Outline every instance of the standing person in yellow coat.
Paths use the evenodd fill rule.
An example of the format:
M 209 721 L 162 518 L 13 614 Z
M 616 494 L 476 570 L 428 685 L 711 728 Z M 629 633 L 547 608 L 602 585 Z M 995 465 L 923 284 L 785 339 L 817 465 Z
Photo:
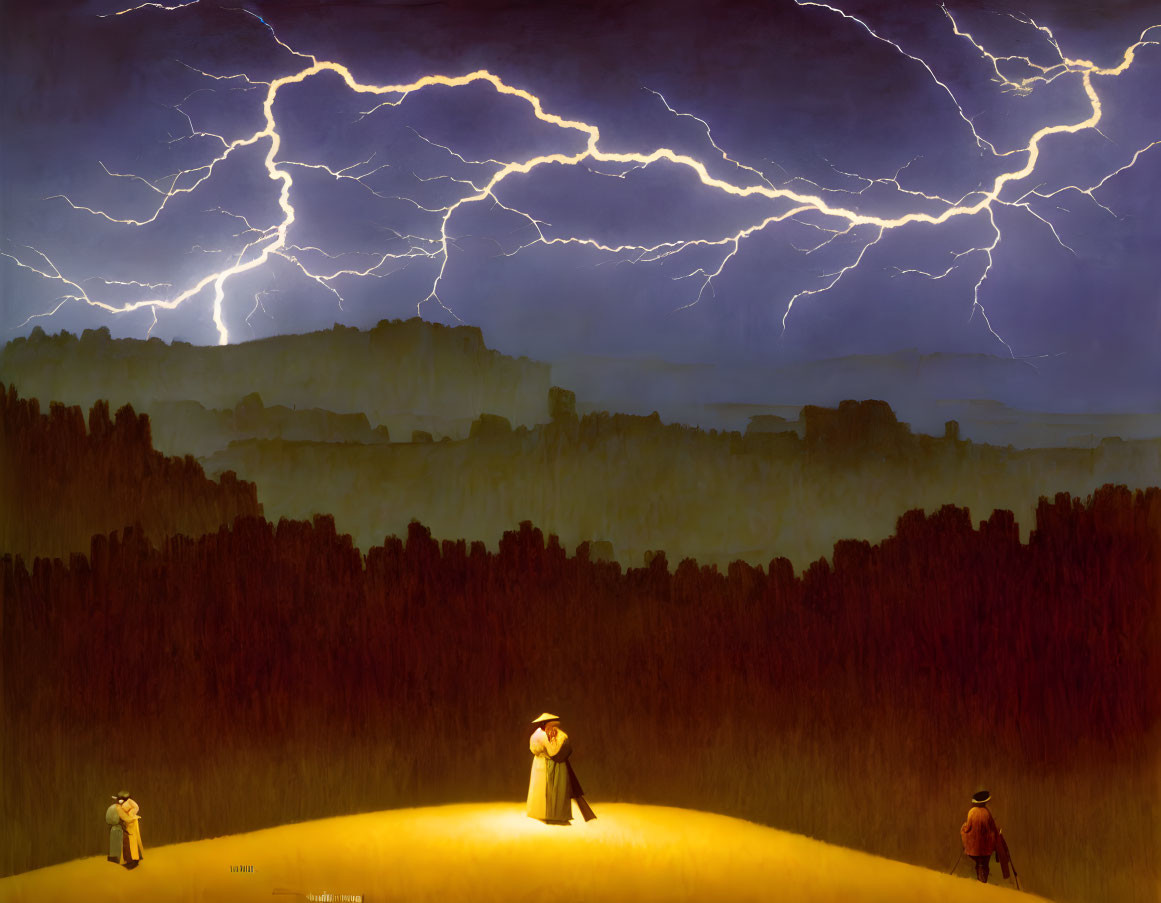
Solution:
M 139 805 L 132 799 L 127 791 L 123 791 L 114 797 L 123 830 L 122 851 L 125 867 L 129 869 L 135 868 L 143 856 L 143 846 L 141 838 L 139 822 Z

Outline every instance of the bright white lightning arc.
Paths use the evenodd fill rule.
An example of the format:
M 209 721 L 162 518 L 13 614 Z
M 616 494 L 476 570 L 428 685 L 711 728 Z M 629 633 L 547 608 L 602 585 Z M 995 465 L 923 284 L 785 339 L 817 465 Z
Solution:
M 197 4 L 200 0 L 190 0 L 187 3 L 170 6 L 155 2 L 146 2 L 134 7 L 129 8 L 110 14 L 101 15 L 97 18 L 105 18 L 111 16 L 120 16 L 148 8 L 154 8 L 166 11 L 173 11 L 182 9 L 188 6 L 192 6 Z
M 990 333 L 1012 353 L 1010 346 L 993 330 L 979 299 L 980 288 L 989 275 L 1001 235 L 994 216 L 995 206 L 1020 207 L 1047 226 L 1062 246 L 1067 248 L 1052 223 L 1029 207 L 1029 197 L 1049 198 L 1069 189 L 1085 194 L 1105 210 L 1092 193 L 1132 165 L 1159 140 L 1137 150 L 1130 161 L 1090 186 L 1072 185 L 1045 192 L 1035 188 L 1010 201 L 1000 197 L 1008 184 L 1021 182 L 1035 171 L 1045 137 L 1097 129 L 1103 110 L 1092 79 L 1118 76 L 1132 65 L 1140 48 L 1157 43 L 1145 37 L 1156 25 L 1145 30 L 1112 68 L 1065 56 L 1051 31 L 1030 19 L 1014 18 L 1044 34 L 1056 57 L 1050 65 L 1039 64 L 1026 57 L 993 55 L 971 35 L 961 30 L 949 10 L 942 8 L 957 35 L 969 42 L 993 70 L 1003 88 L 1023 94 L 1064 76 L 1078 76 L 1091 111 L 1082 121 L 1045 126 L 1035 131 L 1023 147 L 1001 151 L 981 136 L 948 85 L 938 78 L 929 64 L 873 30 L 867 23 L 827 3 L 794 0 L 799 6 L 820 8 L 856 23 L 872 36 L 921 66 L 950 99 L 978 145 L 1000 158 L 1024 154 L 1023 165 L 998 174 L 991 183 L 955 201 L 898 185 L 902 167 L 893 178 L 874 179 L 852 173 L 841 173 L 868 182 L 860 192 L 824 188 L 799 176 L 777 186 L 758 170 L 731 157 L 715 142 L 705 120 L 675 110 L 663 96 L 654 92 L 672 115 L 696 120 L 721 159 L 758 178 L 759 184 L 737 184 L 711 175 L 703 161 L 662 146 L 646 153 L 602 151 L 598 126 L 545 112 L 539 97 L 483 69 L 461 76 L 429 75 L 407 84 L 375 85 L 358 82 L 346 66 L 296 51 L 283 42 L 263 18 L 244 10 L 263 24 L 281 47 L 312 64 L 297 72 L 264 83 L 242 75 L 221 76 L 194 70 L 214 80 L 242 79 L 250 90 L 265 87 L 262 129 L 231 142 L 221 135 L 197 130 L 179 103 L 174 108 L 189 120 L 190 136 L 216 139 L 223 148 L 207 162 L 156 181 L 105 169 L 109 175 L 141 181 L 162 197 L 152 215 L 141 219 L 121 218 L 63 197 L 72 207 L 123 225 L 144 227 L 158 220 L 172 198 L 197 191 L 236 150 L 270 141 L 263 163 L 268 179 L 280 184 L 278 203 L 283 218 L 262 230 L 235 214 L 246 225 L 229 266 L 207 274 L 172 297 L 113 304 L 92 298 L 78 280 L 69 279 L 43 252 L 29 248 L 42 264 L 1 251 L 19 265 L 68 288 L 53 309 L 30 318 L 53 316 L 68 301 L 79 301 L 115 314 L 150 308 L 156 325 L 158 309 L 173 310 L 211 287 L 213 318 L 222 345 L 230 340 L 222 312 L 227 281 L 262 266 L 277 256 L 343 301 L 332 282 L 341 277 L 383 276 L 386 264 L 421 258 L 439 262 L 431 287 L 416 309 L 431 300 L 456 317 L 438 296 L 453 243 L 448 231 L 450 219 L 463 206 L 484 200 L 524 218 L 537 235 L 509 255 L 536 244 L 584 246 L 615 255 L 628 254 L 631 262 L 660 261 L 696 247 L 729 249 L 713 271 L 700 267 L 678 279 L 700 277 L 703 283 L 695 299 L 679 310 L 696 305 L 740 249 L 740 242 L 771 225 L 791 219 L 829 234 L 829 238 L 803 253 L 812 253 L 863 226 L 869 234 L 851 262 L 822 277 L 823 285 L 799 291 L 786 302 L 782 319 L 783 331 L 796 300 L 829 291 L 849 272 L 858 268 L 871 248 L 889 231 L 914 222 L 938 226 L 955 218 L 986 214 L 994 236 L 990 245 L 957 251 L 948 270 L 938 275 L 914 269 L 898 271 L 937 279 L 946 276 L 967 256 L 978 252 L 986 262 L 974 286 L 972 315 L 979 311 Z M 288 233 L 297 216 L 292 200 L 292 167 L 315 169 L 362 186 L 377 197 L 387 197 L 365 181 L 388 163 L 354 176 L 370 159 L 338 169 L 323 164 L 277 159 L 282 142 L 273 109 L 280 90 L 325 72 L 337 74 L 352 92 L 391 98 L 362 114 L 362 118 L 385 106 L 397 107 L 413 94 L 431 86 L 459 87 L 478 82 L 490 84 L 497 94 L 513 96 L 526 102 L 537 120 L 584 137 L 582 150 L 541 155 L 520 161 L 471 161 L 449 148 L 419 137 L 468 165 L 497 168 L 476 180 L 442 177 L 465 187 L 467 193 L 444 207 L 427 207 L 410 198 L 398 198 L 439 217 L 439 236 L 394 235 L 409 245 L 406 251 L 371 254 L 370 266 L 318 272 L 300 258 L 304 252 L 316 253 L 331 261 L 347 255 L 289 243 Z M 623 178 L 630 172 L 663 161 L 689 170 L 709 189 L 737 198 L 759 197 L 790 204 L 791 208 L 722 237 L 697 236 L 650 245 L 609 245 L 589 236 L 548 236 L 547 223 L 501 202 L 495 192 L 506 179 L 548 165 L 583 166 L 595 173 Z M 938 214 L 917 210 L 895 217 L 876 216 L 826 200 L 822 194 L 858 195 L 873 183 L 892 185 L 901 193 L 943 205 Z M 1036 74 L 1016 80 L 1002 74 L 1005 64 L 1022 65 Z M 114 14 L 121 15 L 148 7 L 171 12 L 197 3 L 171 6 L 149 2 Z M 837 221 L 838 229 L 797 218 L 807 213 Z M 618 164 L 624 171 L 609 174 L 589 164 Z M 104 280 L 104 284 L 147 286 L 138 282 Z M 791 188 L 798 181 L 811 186 L 817 193 Z M 258 295 L 247 322 L 261 306 Z

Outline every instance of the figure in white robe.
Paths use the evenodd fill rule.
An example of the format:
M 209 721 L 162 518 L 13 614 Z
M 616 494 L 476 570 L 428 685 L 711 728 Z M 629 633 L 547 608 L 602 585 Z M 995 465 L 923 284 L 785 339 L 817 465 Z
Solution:
M 532 764 L 526 811 L 528 816 L 553 824 L 569 824 L 572 816 L 569 772 L 566 761 L 554 761 L 553 757 L 558 755 L 568 740 L 567 735 L 559 727 L 559 719 L 546 713 L 534 722 L 537 726 L 530 739 L 529 746 L 534 758 Z

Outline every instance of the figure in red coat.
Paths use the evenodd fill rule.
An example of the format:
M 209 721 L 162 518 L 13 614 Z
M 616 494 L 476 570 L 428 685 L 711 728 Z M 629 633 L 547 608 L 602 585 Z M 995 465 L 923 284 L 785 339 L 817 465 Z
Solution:
M 1001 858 L 997 851 L 1006 848 L 1000 832 L 986 804 L 991 798 L 988 790 L 980 790 L 972 796 L 972 806 L 961 828 L 961 836 L 964 852 L 975 861 L 977 878 L 980 882 L 987 883 L 989 874 L 989 860 L 993 854 L 997 854 L 997 859 Z M 1006 861 L 1001 861 L 1006 877 L 1008 869 Z

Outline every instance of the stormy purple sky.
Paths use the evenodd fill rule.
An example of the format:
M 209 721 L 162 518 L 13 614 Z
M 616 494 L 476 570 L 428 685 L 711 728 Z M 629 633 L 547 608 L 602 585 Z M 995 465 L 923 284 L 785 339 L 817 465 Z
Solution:
M 491 347 L 548 361 L 575 354 L 658 356 L 672 361 L 771 364 L 910 349 L 1015 357 L 1089 385 L 1092 396 L 1161 410 L 1161 213 L 1161 143 L 1087 195 L 1065 186 L 1092 188 L 1161 136 L 1161 46 L 1143 46 L 1125 73 L 1091 78 L 1102 107 L 1099 128 L 1044 138 L 1033 174 L 1006 185 L 996 201 L 976 215 L 888 228 L 809 210 L 754 228 L 799 206 L 785 189 L 873 221 L 941 211 L 1029 160 L 1024 148 L 1037 128 L 1083 122 L 1093 112 L 1078 72 L 1062 73 L 1027 92 L 1007 89 L 935 2 L 834 2 L 934 71 L 834 11 L 789 0 L 609 3 L 527 2 L 200 2 L 101 18 L 124 7 L 108 0 L 4 4 L 2 193 L 0 307 L 4 337 L 106 326 L 115 334 L 208 344 L 413 316 L 479 325 Z M 507 164 L 585 149 L 586 135 L 537 120 L 528 103 L 485 84 L 426 88 L 370 113 L 384 97 L 354 94 L 331 72 L 279 89 L 273 108 L 294 219 L 280 240 L 279 184 L 266 176 L 267 137 L 173 183 L 172 174 L 209 164 L 231 142 L 262 130 L 266 83 L 311 65 L 275 41 L 273 31 L 290 49 L 345 65 L 362 84 L 406 84 L 431 73 L 456 77 L 481 68 L 540 98 L 545 112 L 598 127 L 601 152 L 646 154 L 662 146 L 704 163 L 709 175 L 739 188 L 760 186 L 777 196 L 738 197 L 701 184 L 691 167 L 670 162 L 545 164 L 503 178 L 483 200 L 466 202 Z M 1111 68 L 1161 12 L 1156 2 L 972 2 L 948 4 L 959 27 L 998 57 L 1023 56 L 1046 68 L 1061 63 L 1048 35 L 1019 17 L 1050 27 L 1064 56 Z M 68 295 L 115 307 L 174 299 L 209 276 L 265 254 L 264 263 L 222 281 L 221 326 L 215 325 L 213 283 L 169 311 L 153 304 L 117 314 Z M 55 194 L 118 219 L 150 220 L 168 190 L 209 174 L 195 191 L 177 193 L 147 225 L 120 224 L 73 207 Z M 1010 59 L 999 70 L 1014 83 L 1041 71 Z M 70 279 L 46 279 L 16 262 Z

